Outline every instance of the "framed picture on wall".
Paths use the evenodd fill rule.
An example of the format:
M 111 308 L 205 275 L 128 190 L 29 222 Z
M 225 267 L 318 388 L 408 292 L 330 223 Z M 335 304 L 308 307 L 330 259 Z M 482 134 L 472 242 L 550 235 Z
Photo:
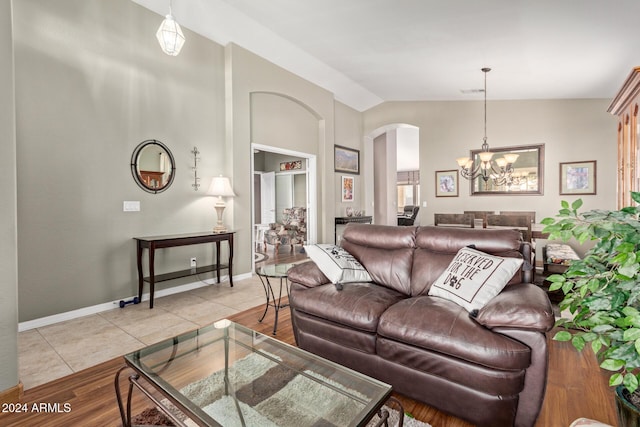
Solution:
M 436 197 L 458 197 L 458 170 L 446 170 L 442 171 L 435 171 Z
M 359 162 L 359 150 L 354 149 L 337 145 L 334 145 L 334 168 L 335 172 L 341 172 L 350 173 L 358 175 L 360 163 Z
M 559 194 L 564 195 L 569 195 L 573 194 L 580 195 L 596 195 L 596 160 L 591 161 L 569 162 L 560 163 L 560 186 Z
M 346 176 L 342 176 L 341 185 L 342 202 L 354 202 L 354 177 Z
M 280 165 L 280 171 L 298 170 L 302 169 L 302 161 L 300 160 L 295 160 L 297 161 L 281 162 Z

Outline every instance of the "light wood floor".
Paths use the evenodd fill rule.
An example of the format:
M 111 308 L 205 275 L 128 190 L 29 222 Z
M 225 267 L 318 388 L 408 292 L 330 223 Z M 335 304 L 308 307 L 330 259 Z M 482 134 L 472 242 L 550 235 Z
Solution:
M 44 427 L 73 426 L 120 426 L 121 422 L 115 395 L 114 380 L 116 373 L 123 365 L 121 357 L 76 373 L 25 391 L 21 404 L 26 411 L 22 413 L 0 413 L 0 426 L 30 427 L 36 425 Z M 569 343 L 561 343 L 550 341 L 550 364 L 546 397 L 536 427 L 553 427 L 568 426 L 575 418 L 586 417 L 616 426 L 616 419 L 612 391 L 607 385 L 606 375 L 600 370 L 592 353 L 578 354 Z M 418 419 L 429 423 L 434 427 L 470 427 L 469 423 L 397 394 L 405 409 Z M 263 310 L 263 305 L 231 316 L 231 320 L 263 333 L 270 335 L 273 323 L 273 313 L 271 309 L 263 323 L 256 322 Z M 266 252 L 268 258 L 264 264 L 296 262 L 306 258 L 296 250 L 292 253 L 288 247 L 281 248 L 276 255 L 271 246 Z M 280 315 L 277 338 L 287 343 L 295 345 L 288 309 L 284 309 Z M 133 400 L 132 413 L 136 414 L 153 405 L 137 391 Z M 126 392 L 127 380 L 123 375 L 121 389 Z M 60 404 L 60 411 L 55 413 L 55 404 Z M 64 404 L 69 404 L 70 411 L 65 412 Z M 40 413 L 35 409 L 44 409 Z
M 0 414 L 0 426 L 30 427 L 37 425 L 41 427 L 74 426 L 120 426 L 120 417 L 115 397 L 114 380 L 116 372 L 123 364 L 121 357 L 26 391 L 22 403 L 27 405 L 28 412 L 20 414 Z M 615 413 L 612 392 L 606 384 L 606 377 L 599 369 L 592 353 L 579 354 L 567 343 L 551 342 L 549 379 L 545 402 L 536 427 L 554 427 L 567 426 L 575 419 L 581 417 L 593 418 L 612 425 L 616 425 Z M 398 396 L 402 401 L 405 409 L 418 419 L 428 422 L 434 427 L 469 427 L 468 423 L 406 398 Z M 269 313 L 262 324 L 257 319 L 264 307 L 257 307 L 230 317 L 233 321 L 270 335 L 274 313 Z M 289 310 L 285 309 L 281 314 L 276 338 L 294 345 Z M 33 405 L 48 404 L 69 404 L 71 411 L 58 413 L 44 412 L 34 412 Z M 132 413 L 136 414 L 152 405 L 139 393 L 135 393 Z M 126 377 L 123 381 L 123 392 L 127 383 Z

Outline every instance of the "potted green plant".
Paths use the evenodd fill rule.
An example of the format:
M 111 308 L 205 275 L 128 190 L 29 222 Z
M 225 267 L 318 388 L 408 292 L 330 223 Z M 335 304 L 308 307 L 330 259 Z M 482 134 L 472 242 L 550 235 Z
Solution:
M 570 341 L 579 352 L 589 345 L 598 357 L 600 367 L 612 373 L 609 379 L 609 386 L 616 386 L 617 407 L 621 425 L 639 425 L 640 415 L 636 408 L 634 413 L 620 415 L 620 410 L 632 407 L 619 399 L 631 399 L 639 392 L 640 364 L 640 208 L 636 206 L 626 207 L 618 211 L 594 210 L 582 213 L 577 212 L 582 206 L 582 200 L 577 200 L 570 204 L 563 200 L 562 208 L 556 218 L 545 218 L 542 222 L 545 226 L 543 231 L 549 234 L 549 239 L 566 241 L 574 237 L 580 244 L 592 240 L 594 244 L 585 254 L 582 259 L 571 262 L 565 273 L 552 275 L 547 278 L 551 283 L 550 291 L 561 289 L 565 295 L 560 305 L 561 310 L 569 309 L 572 319 L 559 319 L 555 325 L 562 327 L 562 331 L 557 332 L 553 339 L 559 341 Z M 640 193 L 634 192 L 631 196 L 636 203 L 640 203 Z M 640 403 L 635 403 L 635 407 L 640 408 Z

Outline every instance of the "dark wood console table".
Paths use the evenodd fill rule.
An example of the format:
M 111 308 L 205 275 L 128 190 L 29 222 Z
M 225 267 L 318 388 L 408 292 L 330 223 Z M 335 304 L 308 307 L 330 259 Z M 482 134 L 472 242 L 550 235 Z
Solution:
M 143 237 L 133 237 L 137 244 L 138 295 L 139 301 L 141 301 L 142 297 L 144 282 L 149 282 L 150 286 L 150 293 L 149 308 L 153 308 L 155 283 L 178 278 L 212 271 L 216 271 L 217 275 L 217 283 L 220 283 L 220 269 L 227 269 L 230 285 L 233 288 L 232 273 L 233 251 L 233 244 L 234 232 L 219 233 L 207 232 L 197 232 L 195 233 L 190 233 L 171 235 Z M 216 247 L 216 260 L 215 265 L 210 265 L 173 272 L 155 276 L 154 260 L 156 249 L 174 247 L 205 243 L 215 243 Z M 220 264 L 220 249 L 222 241 L 228 241 L 229 247 L 229 255 L 228 264 L 224 265 Z M 148 249 L 149 265 L 149 277 L 143 277 L 142 260 L 142 254 L 144 248 Z
M 351 223 L 365 223 L 372 224 L 372 216 L 348 216 L 346 217 L 335 217 L 334 238 L 334 244 L 337 244 L 337 226 L 346 224 Z

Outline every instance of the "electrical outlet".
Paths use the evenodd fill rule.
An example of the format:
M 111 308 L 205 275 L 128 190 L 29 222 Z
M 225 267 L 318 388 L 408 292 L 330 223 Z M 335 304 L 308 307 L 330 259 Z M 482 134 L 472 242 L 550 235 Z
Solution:
M 196 257 L 192 257 L 191 259 L 190 257 L 190 267 L 192 268 L 196 268 L 197 266 L 197 262 Z

